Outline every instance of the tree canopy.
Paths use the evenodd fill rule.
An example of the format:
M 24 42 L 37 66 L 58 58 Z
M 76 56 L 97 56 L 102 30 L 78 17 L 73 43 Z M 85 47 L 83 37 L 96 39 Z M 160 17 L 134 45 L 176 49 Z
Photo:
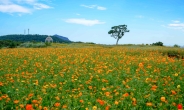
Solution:
M 110 36 L 113 37 L 116 39 L 117 39 L 116 46 L 118 43 L 119 39 L 121 39 L 124 35 L 125 32 L 129 32 L 129 30 L 127 30 L 127 25 L 121 25 L 117 26 L 113 26 L 109 32 L 107 33 L 112 35 Z

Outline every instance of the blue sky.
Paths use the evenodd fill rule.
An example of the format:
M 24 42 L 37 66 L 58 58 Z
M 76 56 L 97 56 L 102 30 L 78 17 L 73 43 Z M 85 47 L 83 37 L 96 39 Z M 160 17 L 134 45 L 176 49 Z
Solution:
M 113 25 L 114 26 L 126 24 L 130 32 L 126 33 L 119 41 L 119 44 L 151 44 L 160 41 L 164 43 L 164 45 L 171 45 L 177 44 L 184 47 L 184 0 L 0 0 L 0 35 L 15 34 L 24 34 L 24 30 L 30 29 L 30 34 L 52 35 L 56 34 L 61 35 L 67 37 L 72 41 L 93 42 L 99 44 L 115 44 L 116 40 L 107 33 Z

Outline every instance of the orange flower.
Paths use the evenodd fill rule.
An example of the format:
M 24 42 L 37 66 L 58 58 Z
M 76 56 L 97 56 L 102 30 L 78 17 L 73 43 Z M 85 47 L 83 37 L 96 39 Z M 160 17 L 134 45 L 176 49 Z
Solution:
M 177 94 L 176 91 L 172 90 L 171 91 L 172 95 L 176 95 Z
M 92 89 L 92 86 L 87 87 L 90 89 Z
M 120 103 L 117 101 L 115 101 L 114 104 L 117 105 Z
M 18 105 L 21 107 L 19 108 L 24 108 L 24 105 L 22 104 Z
M 37 104 L 39 102 L 36 100 L 32 100 L 33 105 L 34 104 Z
M 60 103 L 58 102 L 54 104 L 55 107 L 59 107 L 60 105 Z
M 37 107 L 41 110 L 42 110 L 42 106 Z
M 0 86 L 3 86 L 3 84 L 4 83 L 0 82 Z
M 147 106 L 152 106 L 152 103 L 151 102 L 147 102 L 146 105 Z
M 165 97 L 161 97 L 161 101 L 164 102 L 166 101 L 166 98 Z
M 97 99 L 97 102 L 101 105 L 103 106 L 105 103 L 103 100 Z
M 58 86 L 55 84 L 50 84 L 50 87 L 55 88 Z
M 38 83 L 38 80 L 35 80 L 35 85 L 38 85 L 39 81 Z
M 123 94 L 123 97 L 128 97 L 129 95 L 130 94 L 127 93 Z
M 24 64 L 27 64 L 27 62 L 28 61 L 24 60 Z
M 151 87 L 151 90 L 156 91 L 157 87 L 158 86 L 154 85 Z
M 82 96 L 82 92 L 80 92 L 78 96 Z
M 48 110 L 48 107 L 43 107 L 43 110 Z
M 110 106 L 106 106 L 105 110 L 109 110 L 110 108 Z
M 8 97 L 6 94 L 0 97 L 3 98 L 4 98 L 4 99 Z
M 110 95 L 110 92 L 105 92 L 105 95 L 108 96 Z
M 67 108 L 67 105 L 63 105 L 62 108 Z
M 81 100 L 78 102 L 82 103 L 85 101 Z
M 139 63 L 139 68 L 143 68 L 144 64 L 143 66 L 143 63 Z
M 18 104 L 19 102 L 19 100 L 14 100 L 14 104 Z
M 33 110 L 33 108 L 31 104 L 27 104 L 26 106 L 26 110 Z
M 136 105 L 136 101 L 137 102 L 135 98 L 132 98 L 132 104 L 135 105 Z
M 102 90 L 103 91 L 107 89 L 103 87 Z
M 31 97 L 35 94 L 31 93 L 27 96 L 30 97 Z

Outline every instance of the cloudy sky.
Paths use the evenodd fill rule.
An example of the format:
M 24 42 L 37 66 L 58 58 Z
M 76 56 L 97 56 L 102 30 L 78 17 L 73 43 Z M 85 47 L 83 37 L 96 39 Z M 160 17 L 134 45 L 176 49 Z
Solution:
M 116 39 L 107 34 L 113 25 L 114 26 L 126 24 L 130 32 L 126 33 L 123 37 L 119 42 L 119 44 L 149 44 L 160 41 L 164 43 L 164 45 L 171 45 L 177 44 L 183 47 L 184 43 L 184 0 L 0 0 L 0 35 L 15 34 L 24 34 L 25 29 L 27 34 L 28 27 L 30 30 L 30 34 L 52 35 L 56 34 L 61 35 L 67 37 L 71 40 L 74 41 L 91 42 L 103 44 L 116 44 Z

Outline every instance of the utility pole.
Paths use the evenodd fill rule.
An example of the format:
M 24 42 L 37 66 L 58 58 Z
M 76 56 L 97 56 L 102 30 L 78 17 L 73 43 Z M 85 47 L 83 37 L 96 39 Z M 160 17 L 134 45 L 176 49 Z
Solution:
M 28 36 L 29 34 L 29 28 L 28 30 Z

